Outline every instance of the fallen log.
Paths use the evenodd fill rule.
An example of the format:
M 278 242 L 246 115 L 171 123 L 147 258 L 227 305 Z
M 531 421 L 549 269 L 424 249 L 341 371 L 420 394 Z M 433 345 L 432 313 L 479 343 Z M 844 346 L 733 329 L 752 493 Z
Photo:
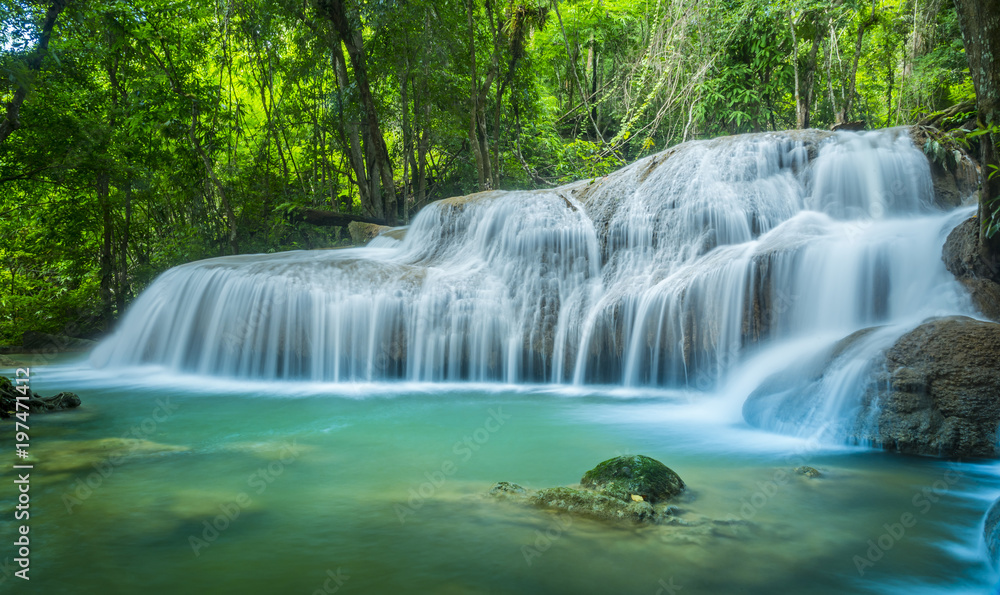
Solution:
M 346 227 L 352 222 L 357 222 L 381 225 L 386 225 L 387 223 L 385 219 L 364 216 L 319 209 L 305 208 L 295 208 L 289 212 L 288 217 L 291 222 L 303 222 L 313 225 L 331 227 Z

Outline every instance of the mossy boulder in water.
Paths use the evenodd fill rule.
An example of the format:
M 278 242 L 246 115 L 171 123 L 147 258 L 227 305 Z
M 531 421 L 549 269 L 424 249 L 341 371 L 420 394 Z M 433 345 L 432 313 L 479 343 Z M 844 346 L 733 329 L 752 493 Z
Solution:
M 604 461 L 586 473 L 581 480 L 581 485 L 626 502 L 633 500 L 632 495 L 640 496 L 646 501 L 652 503 L 668 499 L 678 494 L 685 488 L 685 484 L 676 473 L 659 461 L 642 455 L 625 455 Z
M 640 455 L 626 455 L 607 460 L 585 474 L 579 486 L 546 488 L 538 491 L 528 490 L 517 484 L 506 482 L 497 482 L 488 493 L 498 499 L 519 501 L 539 507 L 603 521 L 620 521 L 657 524 L 667 522 L 674 514 L 674 508 L 662 503 L 684 490 L 685 484 L 676 473 L 655 459 Z

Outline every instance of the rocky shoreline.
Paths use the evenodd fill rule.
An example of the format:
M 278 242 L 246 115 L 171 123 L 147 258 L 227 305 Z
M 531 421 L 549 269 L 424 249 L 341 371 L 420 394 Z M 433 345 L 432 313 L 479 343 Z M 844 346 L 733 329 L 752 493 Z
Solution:
M 75 393 L 67 392 L 62 392 L 50 397 L 42 397 L 28 389 L 22 394 L 7 377 L 0 376 L 0 419 L 10 418 L 17 412 L 17 397 L 27 397 L 28 413 L 45 413 L 77 408 L 83 403 Z

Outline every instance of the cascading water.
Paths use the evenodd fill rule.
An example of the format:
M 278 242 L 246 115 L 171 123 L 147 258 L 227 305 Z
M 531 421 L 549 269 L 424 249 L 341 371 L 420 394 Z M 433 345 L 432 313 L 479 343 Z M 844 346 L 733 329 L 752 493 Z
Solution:
M 901 336 L 933 315 L 974 314 L 969 298 L 941 261 L 944 239 L 973 209 L 936 206 L 948 192 L 935 196 L 927 160 L 903 128 L 869 133 L 785 132 L 685 143 L 607 176 L 546 191 L 485 193 L 432 203 L 407 228 L 382 235 L 363 248 L 216 258 L 165 271 L 134 303 L 115 333 L 92 351 L 93 373 L 72 362 L 31 369 L 32 390 L 48 395 L 74 389 L 85 403 L 74 411 L 31 419 L 43 435 L 31 444 L 31 505 L 46 514 L 31 516 L 35 572 L 43 591 L 177 593 L 196 583 L 208 592 L 313 592 L 341 576 L 353 593 L 493 592 L 526 594 L 665 591 L 668 585 L 689 593 L 948 593 L 996 590 L 993 514 L 982 520 L 1000 488 L 997 462 L 883 456 L 843 445 L 880 438 L 865 429 L 891 418 L 903 394 L 919 396 L 923 375 L 899 374 Z M 598 462 L 622 453 L 644 453 L 672 467 L 688 486 L 662 525 L 620 526 L 484 497 L 500 478 L 532 488 L 573 485 Z M 916 434 L 924 416 L 905 417 Z M 901 389 L 888 397 L 871 386 Z
M 944 235 L 960 219 L 935 207 L 928 162 L 903 128 L 865 133 L 769 133 L 690 142 L 642 160 L 606 178 L 580 182 L 550 191 L 485 193 L 437 202 L 420 212 L 402 241 L 381 238 L 366 248 L 218 258 L 184 265 L 166 272 L 135 302 L 117 333 L 99 346 L 91 359 L 97 367 L 154 364 L 178 371 L 233 377 L 341 382 L 390 380 L 585 383 L 710 388 L 733 371 L 734 365 L 766 346 L 813 337 L 825 346 L 859 329 L 875 325 L 912 326 L 934 313 L 966 311 L 961 292 L 939 259 Z M 871 349 L 883 349 L 898 333 L 882 333 Z

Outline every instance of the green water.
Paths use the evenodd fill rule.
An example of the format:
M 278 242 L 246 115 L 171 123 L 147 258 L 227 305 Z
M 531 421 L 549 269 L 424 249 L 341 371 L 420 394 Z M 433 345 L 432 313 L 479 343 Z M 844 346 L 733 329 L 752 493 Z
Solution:
M 36 368 L 34 386 L 41 394 L 74 389 L 85 401 L 81 410 L 31 417 L 31 582 L 25 583 L 7 572 L 0 588 L 3 592 L 75 593 L 683 593 L 790 593 L 987 592 L 996 578 L 982 559 L 979 541 L 981 517 L 1000 488 L 993 464 L 950 466 L 943 461 L 812 445 L 751 430 L 699 401 L 660 395 L 642 398 L 536 390 L 378 388 L 337 395 L 318 389 L 304 395 L 205 388 L 183 377 L 161 385 L 74 379 L 77 373 Z M 499 479 L 537 488 L 577 483 L 583 472 L 606 458 L 635 451 L 659 459 L 679 473 L 690 488 L 676 504 L 678 525 L 645 527 L 611 526 L 493 500 L 483 494 Z M 12 427 L 3 422 L 4 477 L 0 497 L 1 560 L 14 557 L 14 507 Z M 915 521 L 861 576 L 856 561 L 905 513 Z M 92 441 L 127 436 L 149 442 L 130 442 L 131 455 L 113 460 Z M 800 463 L 818 468 L 824 476 L 814 479 L 790 473 Z

